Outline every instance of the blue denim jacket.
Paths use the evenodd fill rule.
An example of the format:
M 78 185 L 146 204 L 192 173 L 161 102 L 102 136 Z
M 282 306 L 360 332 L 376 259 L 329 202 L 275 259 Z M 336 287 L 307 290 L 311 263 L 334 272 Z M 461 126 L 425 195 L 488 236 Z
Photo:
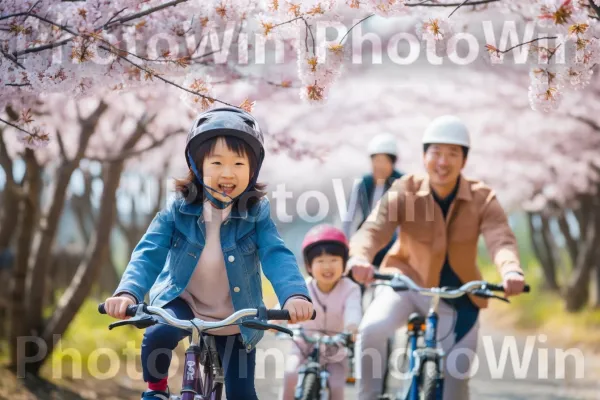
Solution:
M 270 202 L 265 196 L 249 210 L 240 212 L 234 207 L 221 228 L 221 243 L 234 310 L 263 306 L 260 267 L 272 285 L 280 303 L 284 304 L 292 296 L 304 296 L 310 299 L 304 278 L 301 274 L 294 255 L 285 245 L 270 215 Z M 145 234 L 135 248 L 115 294 L 126 292 L 141 300 L 150 290 L 150 305 L 161 307 L 181 295 L 188 284 L 204 247 L 206 234 L 201 204 L 186 204 L 183 199 L 178 199 L 156 215 Z M 263 331 L 239 327 L 247 351 L 251 351 L 263 336 Z

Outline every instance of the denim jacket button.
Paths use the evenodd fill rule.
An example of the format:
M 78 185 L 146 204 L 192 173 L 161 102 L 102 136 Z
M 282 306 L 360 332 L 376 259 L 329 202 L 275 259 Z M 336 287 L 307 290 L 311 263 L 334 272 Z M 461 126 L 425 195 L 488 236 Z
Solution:
M 235 286 L 233 290 L 235 290 L 233 291 L 237 293 L 240 292 L 240 288 L 236 286 L 236 288 Z
M 228 258 L 229 263 L 230 262 L 234 262 L 235 261 L 235 257 L 232 255 L 231 254 Z

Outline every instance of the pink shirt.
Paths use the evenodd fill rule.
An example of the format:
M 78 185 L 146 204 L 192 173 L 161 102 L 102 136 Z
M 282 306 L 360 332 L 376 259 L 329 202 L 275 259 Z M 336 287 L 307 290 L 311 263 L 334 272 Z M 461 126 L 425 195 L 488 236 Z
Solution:
M 203 209 L 206 233 L 206 241 L 195 269 L 185 290 L 180 296 L 190 307 L 196 317 L 208 321 L 222 320 L 234 313 L 225 263 L 220 240 L 220 232 L 221 224 L 229 214 L 231 207 L 221 210 L 214 208 L 209 202 L 205 202 Z M 240 332 L 239 327 L 236 325 L 215 330 L 210 330 L 206 332 L 215 335 L 232 335 Z
M 357 329 L 360 323 L 362 317 L 361 296 L 360 287 L 348 278 L 342 278 L 329 293 L 324 293 L 319 289 L 315 280 L 308 278 L 307 281 L 308 290 L 313 302 L 313 306 L 317 314 L 315 320 L 306 321 L 299 323 L 306 331 L 305 333 L 310 336 L 316 334 L 317 330 L 332 336 L 337 333 L 346 332 Z M 301 338 L 293 337 L 296 344 L 295 350 L 306 356 L 309 350 L 307 345 Z M 345 356 L 345 352 L 334 354 L 328 354 L 323 358 L 322 362 L 338 362 L 343 360 Z

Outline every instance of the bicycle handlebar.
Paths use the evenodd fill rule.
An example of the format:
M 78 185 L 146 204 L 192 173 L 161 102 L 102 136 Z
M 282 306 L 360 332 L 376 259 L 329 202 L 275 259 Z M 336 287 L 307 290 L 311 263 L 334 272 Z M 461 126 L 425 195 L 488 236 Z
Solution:
M 391 286 L 397 291 L 408 290 L 412 290 L 426 296 L 445 298 L 457 298 L 462 296 L 467 293 L 482 295 L 481 293 L 473 293 L 479 290 L 501 291 L 504 292 L 504 286 L 496 284 L 491 284 L 485 281 L 473 281 L 465 283 L 459 288 L 423 288 L 418 285 L 411 279 L 407 276 L 403 274 L 388 274 L 374 273 L 373 278 L 377 280 L 389 281 Z M 530 286 L 525 284 L 524 292 L 530 292 Z
M 334 335 L 318 335 L 315 337 L 307 336 L 304 329 L 301 327 L 297 327 L 289 329 L 294 332 L 294 335 L 298 334 L 303 340 L 310 344 L 321 343 L 327 345 L 332 345 L 336 344 L 345 345 L 348 339 L 351 335 L 347 333 L 338 333 Z
M 126 316 L 132 317 L 141 314 L 157 315 L 163 318 L 167 324 L 184 330 L 191 331 L 196 328 L 200 331 L 221 328 L 235 323 L 240 319 L 246 317 L 258 317 L 259 309 L 250 308 L 240 310 L 223 320 L 219 321 L 206 321 L 196 318 L 192 320 L 181 320 L 174 317 L 162 308 L 158 307 L 148 306 L 144 304 L 128 305 L 126 312 Z M 266 312 L 268 320 L 290 320 L 289 310 L 271 309 Z M 98 312 L 101 314 L 106 314 L 105 305 L 103 303 L 98 305 Z M 313 314 L 311 318 L 314 320 L 317 312 L 313 310 Z

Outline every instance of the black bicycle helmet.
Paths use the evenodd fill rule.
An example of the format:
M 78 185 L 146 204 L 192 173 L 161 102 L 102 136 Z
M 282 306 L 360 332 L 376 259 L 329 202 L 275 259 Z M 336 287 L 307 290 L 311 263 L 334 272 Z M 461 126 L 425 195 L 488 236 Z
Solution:
M 199 115 L 195 120 L 188 134 L 185 151 L 186 159 L 188 165 L 196 175 L 199 180 L 198 171 L 193 161 L 192 155 L 201 144 L 210 139 L 219 136 L 234 136 L 240 138 L 249 144 L 255 154 L 257 161 L 257 176 L 265 156 L 264 145 L 264 137 L 257 120 L 252 115 L 241 109 L 233 107 L 219 107 L 205 112 Z

